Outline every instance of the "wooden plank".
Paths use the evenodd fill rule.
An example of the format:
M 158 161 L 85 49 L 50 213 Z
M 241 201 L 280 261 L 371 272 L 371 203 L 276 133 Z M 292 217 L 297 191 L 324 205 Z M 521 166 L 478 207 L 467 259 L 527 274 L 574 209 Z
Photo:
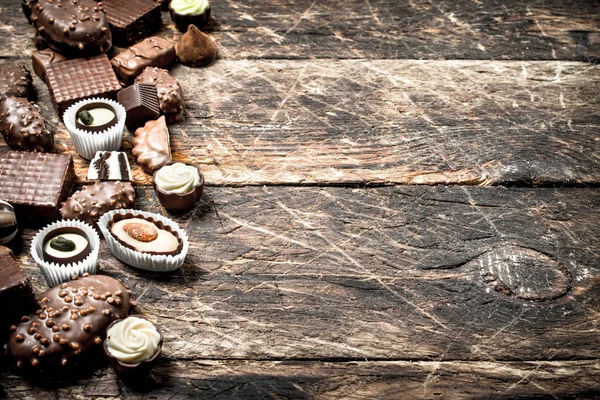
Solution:
M 231 59 L 261 58 L 280 59 L 319 59 L 433 59 L 574 60 L 597 62 L 600 55 L 600 32 L 598 28 L 600 8 L 596 2 L 585 0 L 562 1 L 558 0 L 531 1 L 459 0 L 450 2 L 417 0 L 402 2 L 392 0 L 350 1 L 326 0 L 309 2 L 300 0 L 251 0 L 243 2 L 217 1 L 211 3 L 215 22 L 214 33 L 221 46 L 221 57 Z M 1 5 L 2 22 L 0 28 L 7 42 L 0 46 L 0 57 L 27 56 L 31 46 L 32 28 L 27 25 L 18 0 L 7 0 Z M 175 38 L 179 36 L 167 13 L 163 14 L 164 27 L 160 34 Z
M 549 361 L 530 363 L 508 362 L 351 362 L 309 362 L 185 361 L 163 359 L 141 388 L 125 384 L 109 369 L 98 371 L 92 378 L 68 383 L 55 382 L 50 385 L 32 385 L 17 376 L 7 374 L 1 378 L 7 398 L 41 400 L 60 398 L 93 398 L 116 397 L 127 399 L 195 399 L 199 398 L 226 399 L 399 399 L 548 398 L 574 399 L 597 398 L 600 388 L 600 368 L 597 361 Z
M 323 360 L 407 360 L 532 361 L 599 358 L 598 337 L 600 295 L 599 246 L 600 189 L 521 189 L 418 186 L 364 189 L 267 187 L 209 188 L 200 207 L 175 218 L 191 236 L 191 250 L 182 269 L 169 274 L 151 274 L 122 265 L 103 248 L 100 260 L 101 272 L 127 281 L 139 299 L 138 311 L 160 326 L 165 335 L 165 354 L 174 359 Z M 43 278 L 24 251 L 15 250 L 39 291 L 43 290 Z M 161 212 L 152 188 L 139 189 L 139 208 Z M 22 247 L 27 250 L 31 232 L 27 232 Z

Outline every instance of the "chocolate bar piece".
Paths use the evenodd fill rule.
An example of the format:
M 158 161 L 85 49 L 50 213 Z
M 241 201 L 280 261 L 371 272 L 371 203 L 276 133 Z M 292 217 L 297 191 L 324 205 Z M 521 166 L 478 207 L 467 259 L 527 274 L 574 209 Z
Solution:
M 135 130 L 135 136 L 132 140 L 132 153 L 137 159 L 138 164 L 143 168 L 145 172 L 152 174 L 164 165 L 171 161 L 170 142 L 169 134 L 164 115 L 157 120 L 153 121 L 149 121 L 141 128 Z
M 54 145 L 54 129 L 43 116 L 40 111 L 38 106 L 24 98 L 9 96 L 0 102 L 0 130 L 4 139 L 11 149 L 39 152 L 47 152 L 51 151 Z
M 31 313 L 37 309 L 37 302 L 29 279 L 22 271 L 15 261 L 11 250 L 3 246 L 0 246 L 0 304 L 11 305 L 4 308 L 2 319 L 0 321 L 0 343 L 5 343 L 10 333 L 10 326 L 16 324 L 20 321 L 21 316 Z
M 61 202 L 67 198 L 71 192 L 75 179 L 72 156 L 68 155 L 14 151 L 10 151 L 0 155 L 0 197 L 14 206 L 20 223 L 26 222 L 30 225 L 39 225 L 44 222 L 59 219 L 60 215 L 58 210 Z
M 101 2 L 94 0 L 38 0 L 30 3 L 31 15 L 31 21 L 39 34 L 47 43 L 49 47 L 69 57 L 89 57 L 109 50 L 112 45 L 111 33 L 108 26 L 108 22 Z
M 77 101 L 93 97 L 99 97 L 112 99 L 116 99 L 116 94 L 122 88 L 119 83 L 108 58 L 104 53 L 97 56 L 85 59 L 73 59 L 57 63 L 47 65 L 46 71 L 47 81 L 50 91 L 51 98 L 58 113 L 61 120 L 66 109 Z
M 23 66 L 3 66 L 0 70 L 0 100 L 1 100 L 8 96 L 23 97 L 31 99 L 33 94 L 32 79 L 30 72 Z
M 49 64 L 61 62 L 67 59 L 61 54 L 54 51 L 50 49 L 45 49 L 43 50 L 36 50 L 32 52 L 32 63 L 34 71 L 45 83 L 46 81 L 46 69 Z
M 132 83 L 137 76 L 147 67 L 169 68 L 174 63 L 176 56 L 174 44 L 160 37 L 154 36 L 146 39 L 130 47 L 118 55 L 111 59 L 111 63 L 117 75 L 122 82 L 128 85 Z
M 132 179 L 129 163 L 126 155 L 124 152 L 112 151 L 98 151 L 89 166 L 87 178 L 89 180 L 116 180 L 131 181 Z
M 145 84 L 134 84 L 118 92 L 118 101 L 123 105 L 126 110 L 126 125 L 131 131 L 143 125 L 146 121 L 156 119 L 160 114 L 160 110 L 156 86 Z
M 160 108 L 161 112 L 166 116 L 168 122 L 172 123 L 183 120 L 184 106 L 183 95 L 181 86 L 175 78 L 169 74 L 167 70 L 154 67 L 148 67 L 135 79 L 135 83 L 142 84 L 152 84 L 156 86 Z
M 162 23 L 161 13 L 160 9 L 161 5 L 153 0 L 103 0 L 103 4 L 106 11 L 109 25 L 113 35 L 113 41 L 115 45 L 124 47 L 136 42 L 154 33 L 161 27 Z

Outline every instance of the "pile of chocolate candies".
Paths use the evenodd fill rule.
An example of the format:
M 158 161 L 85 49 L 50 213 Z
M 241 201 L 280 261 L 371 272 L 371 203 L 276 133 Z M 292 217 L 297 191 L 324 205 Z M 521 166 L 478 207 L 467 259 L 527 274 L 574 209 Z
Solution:
M 19 305 L 10 310 L 0 337 L 18 367 L 28 371 L 55 372 L 74 366 L 90 365 L 85 356 L 98 353 L 100 348 L 118 372 L 130 376 L 146 375 L 161 352 L 162 337 L 155 326 L 143 318 L 128 315 L 135 305 L 130 288 L 110 276 L 96 275 L 101 233 L 111 254 L 130 266 L 155 272 L 172 271 L 182 266 L 189 248 L 188 235 L 174 221 L 161 215 L 135 209 L 135 193 L 127 154 L 120 151 L 125 125 L 132 133 L 132 155 L 145 172 L 153 175 L 153 183 L 160 202 L 167 210 L 187 210 L 193 208 L 202 195 L 204 180 L 197 166 L 172 160 L 167 125 L 184 119 L 184 104 L 181 86 L 168 70 L 178 61 L 192 67 L 207 66 L 216 58 L 217 46 L 202 30 L 209 24 L 211 8 L 207 0 L 21 0 L 25 16 L 36 30 L 32 63 L 35 73 L 47 84 L 54 107 L 69 133 L 78 155 L 90 161 L 87 179 L 98 181 L 70 195 L 76 179 L 70 155 L 52 154 L 55 132 L 33 101 L 32 76 L 24 66 L 3 67 L 0 76 L 0 127 L 3 138 L 12 150 L 0 155 L 0 219 L 0 244 L 6 244 L 16 236 L 19 224 L 48 224 L 32 239 L 31 254 L 51 288 L 36 302 L 29 279 L 22 271 L 8 248 L 0 245 L 0 269 L 4 272 L 0 301 Z M 177 43 L 152 35 L 162 27 L 162 10 L 168 8 L 172 21 L 183 34 Z M 145 347 L 128 341 L 128 337 L 145 336 Z M 116 46 L 125 49 L 117 53 Z

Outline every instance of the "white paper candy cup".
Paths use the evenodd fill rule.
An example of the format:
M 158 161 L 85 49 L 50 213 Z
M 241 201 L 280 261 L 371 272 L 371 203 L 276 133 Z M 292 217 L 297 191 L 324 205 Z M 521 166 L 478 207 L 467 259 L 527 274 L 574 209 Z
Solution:
M 113 100 L 101 98 L 92 98 L 90 99 L 82 100 L 72 105 L 63 113 L 63 121 L 70 135 L 76 150 L 80 156 L 88 160 L 92 159 L 97 151 L 118 151 L 122 145 L 123 134 L 126 116 L 126 110 L 122 105 Z M 84 105 L 95 102 L 100 102 L 108 104 L 113 107 L 116 112 L 117 118 L 117 123 L 110 128 L 101 132 L 92 132 L 81 130 L 76 127 L 76 112 Z
M 104 214 L 99 220 L 98 225 L 106 241 L 108 247 L 112 254 L 120 260 L 125 263 L 136 268 L 156 272 L 167 272 L 176 270 L 182 266 L 189 249 L 189 243 L 187 234 L 173 221 L 158 214 L 131 209 L 121 209 L 110 211 Z M 124 215 L 129 214 L 136 215 L 162 222 L 165 226 L 169 226 L 178 236 L 182 241 L 183 245 L 180 253 L 176 255 L 153 255 L 141 252 L 128 248 L 117 241 L 108 228 L 108 224 L 116 214 L 120 214 Z
M 75 220 L 65 220 L 55 222 L 47 226 L 37 233 L 32 242 L 30 251 L 32 256 L 42 272 L 49 286 L 52 287 L 59 285 L 63 282 L 70 281 L 74 275 L 82 276 L 86 272 L 90 274 L 96 274 L 100 240 L 99 236 L 95 229 L 86 223 Z M 59 228 L 74 227 L 80 229 L 87 235 L 91 251 L 89 255 L 83 260 L 76 263 L 72 263 L 65 265 L 47 262 L 43 258 L 43 246 L 46 236 Z

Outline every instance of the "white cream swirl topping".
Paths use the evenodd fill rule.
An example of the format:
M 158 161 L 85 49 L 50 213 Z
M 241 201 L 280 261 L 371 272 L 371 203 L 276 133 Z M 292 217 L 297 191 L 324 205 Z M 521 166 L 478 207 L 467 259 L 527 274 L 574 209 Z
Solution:
M 164 166 L 155 173 L 154 181 L 158 189 L 168 194 L 183 194 L 188 193 L 196 188 L 200 183 L 200 179 L 198 169 L 193 166 L 180 163 L 176 163 Z
M 206 11 L 210 6 L 208 0 L 172 0 L 170 4 L 170 8 L 174 11 L 179 14 L 186 15 L 193 15 L 200 14 Z
M 107 332 L 107 349 L 110 354 L 122 362 L 132 364 L 138 363 L 147 360 L 153 356 L 156 352 L 160 343 L 160 335 L 154 325 L 148 321 L 144 319 L 136 317 L 129 317 L 114 324 Z

